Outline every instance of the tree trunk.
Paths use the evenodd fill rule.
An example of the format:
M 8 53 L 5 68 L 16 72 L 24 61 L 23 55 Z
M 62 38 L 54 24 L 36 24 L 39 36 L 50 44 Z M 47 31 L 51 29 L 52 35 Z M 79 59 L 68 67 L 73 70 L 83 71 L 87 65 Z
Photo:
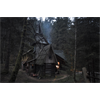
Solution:
M 1 49 L 1 59 L 0 57 L 1 61 L 0 59 L 2 65 L 3 63 L 3 51 Z M 1 46 L 0 45 L 0 47 L 1 47 Z
M 77 27 L 76 22 L 77 24 L 77 18 L 75 18 L 75 45 L 74 58 L 74 80 L 76 83 L 76 39 L 77 31 Z
M 93 70 L 92 68 L 93 72 L 92 70 L 93 74 L 93 77 L 95 77 L 95 66 L 94 61 L 95 63 L 94 58 L 92 58 L 93 62 Z M 93 78 L 93 82 L 95 83 L 95 78 Z
M 7 48 L 6 53 L 5 66 L 5 73 L 8 73 L 9 71 L 9 64 L 10 52 L 10 40 L 11 34 L 8 30 L 9 34 L 8 32 L 7 43 Z
M 1 38 L 0 40 L 1 40 L 0 44 L 1 50 L 1 64 L 5 63 L 4 62 L 4 49 L 5 41 L 7 41 L 3 39 L 3 35 L 2 37 L 0 34 Z
M 5 51 L 3 51 L 2 56 L 2 64 L 6 63 L 5 62 Z
M 11 82 L 15 82 L 19 69 L 21 65 L 21 61 L 24 47 L 24 39 L 26 32 L 26 30 L 27 18 L 24 18 L 24 26 L 23 27 L 24 29 L 21 35 L 21 41 L 19 53 L 15 64 L 15 67 L 12 73 L 11 77 L 9 81 L 9 82 L 13 83 Z

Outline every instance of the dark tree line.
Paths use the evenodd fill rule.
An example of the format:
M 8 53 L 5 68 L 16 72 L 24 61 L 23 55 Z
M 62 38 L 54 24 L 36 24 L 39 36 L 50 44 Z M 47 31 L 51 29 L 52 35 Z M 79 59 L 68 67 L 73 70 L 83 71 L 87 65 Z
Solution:
M 99 71 L 99 38 L 100 34 L 99 32 L 100 24 L 99 20 L 100 18 L 92 17 L 77 17 L 72 20 L 68 17 L 46 17 L 45 21 L 42 20 L 42 16 L 40 19 L 40 20 L 42 32 L 49 43 L 53 45 L 53 48 L 59 50 L 63 50 L 68 63 L 67 70 L 69 70 L 71 72 L 78 70 L 82 70 L 82 67 L 86 67 L 87 69 L 91 71 L 96 70 L 94 71 Z M 9 65 L 12 64 L 16 66 L 18 64 L 20 65 L 21 57 L 22 53 L 32 48 L 32 44 L 34 41 L 35 26 L 35 22 L 37 21 L 36 17 L 30 18 L 25 18 L 27 19 L 20 17 L 15 18 L 11 17 L 7 18 L 8 17 L 2 17 L 0 21 L 1 25 L 1 60 L 1 65 L 2 63 L 3 67 L 1 67 L 3 73 L 7 74 L 8 72 L 9 74 Z M 13 68 L 17 69 L 15 77 L 10 79 L 10 81 L 11 83 L 13 78 L 13 82 L 14 82 L 20 66 L 18 67 L 15 67 Z M 12 75 L 14 76 L 15 72 L 14 71 Z M 20 61 L 17 60 L 20 59 Z
M 21 30 L 22 32 L 21 27 L 23 23 L 22 18 L 1 18 L 1 64 L 5 64 L 4 69 L 5 69 L 5 73 L 8 73 L 9 71 L 9 62 L 11 54 L 14 54 L 16 57 L 15 52 L 19 49 L 18 45 L 19 47 L 21 37 L 20 34 Z
M 1 69 L 1 73 L 4 74 L 8 74 L 9 72 L 9 66 L 13 64 L 14 65 L 15 65 L 13 69 L 13 72 L 10 79 L 10 82 L 14 82 L 16 78 L 17 74 L 21 64 L 21 60 L 23 52 L 27 51 L 28 50 L 33 48 L 30 43 L 30 42 L 33 43 L 34 39 L 34 23 L 37 19 L 35 17 L 33 18 L 29 18 L 25 17 L 27 18 L 18 17 L 16 18 L 12 17 L 8 17 L 4 18 L 4 17 L 0 19 L 1 27 L 1 60 L 0 58 L 1 62 L 1 66 L 2 65 Z
M 77 17 L 73 19 L 75 20 L 70 20 L 70 18 L 66 17 L 59 17 L 50 20 L 49 22 L 49 17 L 42 23 L 47 23 L 48 21 L 48 26 L 49 24 L 51 30 L 49 34 L 51 39 L 51 42 L 54 48 L 54 49 L 63 50 L 64 50 L 65 55 L 67 59 L 67 63 L 68 61 L 70 71 L 78 70 L 82 70 L 82 67 L 86 67 L 87 69 L 91 71 L 96 70 L 94 71 L 99 71 L 99 34 L 100 36 L 99 31 L 100 25 L 99 18 L 97 17 Z M 48 35 L 48 32 L 45 32 L 46 35 Z M 55 19 L 55 20 L 52 24 L 51 21 L 53 21 Z M 75 54 L 75 49 L 76 51 L 76 57 Z M 76 44 L 75 46 L 75 42 L 76 40 Z M 76 34 L 76 38 L 75 36 Z
M 94 71 L 92 70 L 99 71 L 99 26 L 100 28 L 99 23 L 99 18 L 91 17 L 92 18 L 88 17 L 84 17 L 86 18 L 78 18 L 77 21 L 77 68 L 80 68 L 85 67 L 89 70 Z
M 69 69 L 66 69 L 70 71 L 71 69 L 72 67 L 73 69 L 74 63 L 74 49 L 75 49 L 74 47 L 75 43 L 74 41 L 75 37 L 74 39 L 75 32 L 75 28 L 70 19 L 71 18 L 65 17 L 56 17 L 58 18 L 53 17 L 49 17 L 44 20 L 46 21 L 42 21 L 41 19 L 41 24 L 43 32 L 43 33 L 50 44 L 52 44 L 54 49 L 59 50 L 63 50 L 67 60 L 69 67 Z

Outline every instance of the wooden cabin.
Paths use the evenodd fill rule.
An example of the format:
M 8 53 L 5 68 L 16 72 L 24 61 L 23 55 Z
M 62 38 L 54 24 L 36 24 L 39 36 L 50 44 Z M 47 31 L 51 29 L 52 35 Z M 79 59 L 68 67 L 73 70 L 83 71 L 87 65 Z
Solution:
M 21 68 L 27 68 L 27 65 L 29 69 L 35 74 L 37 74 L 42 77 L 45 76 L 51 76 L 49 77 L 53 76 L 53 77 L 55 76 L 55 72 L 60 68 L 61 70 L 61 65 L 64 64 L 65 64 L 65 60 L 63 52 L 58 50 L 53 50 L 53 49 L 52 45 L 48 43 L 48 42 L 44 37 L 40 29 L 40 25 L 39 24 L 39 29 L 38 27 L 38 23 L 37 26 L 37 30 L 38 28 L 39 30 L 40 31 L 36 31 L 35 37 L 35 41 L 32 45 L 34 48 L 34 50 L 29 50 L 28 52 L 24 53 L 23 57 L 23 61 L 22 65 L 25 66 Z M 30 54 L 31 56 L 28 55 Z
M 62 65 L 66 65 L 66 61 L 67 61 L 64 54 L 63 50 L 54 50 L 55 55 L 57 60 L 59 64 L 59 69 L 63 69 Z
M 54 53 L 51 45 L 48 45 L 46 46 L 41 50 L 36 59 L 35 64 L 36 66 L 40 66 L 41 67 L 41 71 L 42 75 L 47 76 L 55 76 L 55 71 L 57 63 L 57 61 L 56 57 Z
M 37 57 L 26 62 L 30 65 L 30 70 L 32 67 L 32 65 L 34 70 L 32 71 L 36 74 L 40 74 L 41 78 L 43 76 L 51 76 L 49 77 L 53 76 L 54 77 L 55 76 L 55 72 L 57 72 L 57 69 L 62 69 L 62 63 L 64 66 L 65 62 L 64 56 L 61 57 L 61 54 L 58 54 L 61 52 L 58 50 L 53 50 L 52 45 L 49 44 L 49 45 L 44 46 L 39 52 L 37 56 L 35 56 Z M 63 56 L 63 53 L 62 54 Z

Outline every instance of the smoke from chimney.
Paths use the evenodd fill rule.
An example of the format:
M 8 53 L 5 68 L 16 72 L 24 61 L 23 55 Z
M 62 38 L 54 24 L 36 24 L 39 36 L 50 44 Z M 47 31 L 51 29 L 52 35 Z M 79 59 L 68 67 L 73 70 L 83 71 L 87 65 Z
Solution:
M 49 43 L 51 43 L 51 39 L 50 35 L 51 33 L 52 27 L 51 23 L 47 22 L 44 22 L 42 25 L 42 30 L 43 28 L 42 32 L 43 30 L 43 35 L 44 35 L 48 42 Z

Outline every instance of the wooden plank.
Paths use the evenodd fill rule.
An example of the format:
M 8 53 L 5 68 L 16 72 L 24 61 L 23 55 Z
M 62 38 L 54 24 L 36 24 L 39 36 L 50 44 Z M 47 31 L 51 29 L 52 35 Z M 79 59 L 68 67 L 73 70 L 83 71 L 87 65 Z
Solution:
M 46 67 L 46 69 L 53 69 L 50 67 Z
M 51 73 L 44 73 L 46 74 L 50 74 L 51 76 Z
M 47 75 L 51 75 L 51 73 L 44 73 Z
M 50 67 L 46 67 L 46 69 L 56 69 L 51 67 Z
M 47 66 L 44 68 L 53 68 L 51 66 Z
M 44 75 L 47 77 L 51 77 L 51 75 L 50 74 L 46 75 L 48 74 Z
M 47 67 L 44 69 L 51 69 L 51 67 Z
M 51 75 L 51 73 L 44 73 L 47 75 Z
M 51 71 L 45 71 L 45 73 L 51 73 Z
M 50 70 L 48 69 L 53 70 L 51 68 L 47 68 L 44 70 Z
M 52 70 L 50 71 L 55 72 L 55 70 Z
M 55 68 L 50 69 L 53 71 L 55 71 Z
M 53 69 L 49 67 L 47 68 L 44 69 Z
M 44 70 L 46 71 L 50 71 L 51 73 L 51 69 L 46 70 L 48 69 Z
M 45 71 L 45 73 L 51 73 L 51 71 Z
M 50 71 L 54 73 L 56 72 L 54 71 Z
M 46 68 L 52 68 L 52 65 L 46 65 Z

